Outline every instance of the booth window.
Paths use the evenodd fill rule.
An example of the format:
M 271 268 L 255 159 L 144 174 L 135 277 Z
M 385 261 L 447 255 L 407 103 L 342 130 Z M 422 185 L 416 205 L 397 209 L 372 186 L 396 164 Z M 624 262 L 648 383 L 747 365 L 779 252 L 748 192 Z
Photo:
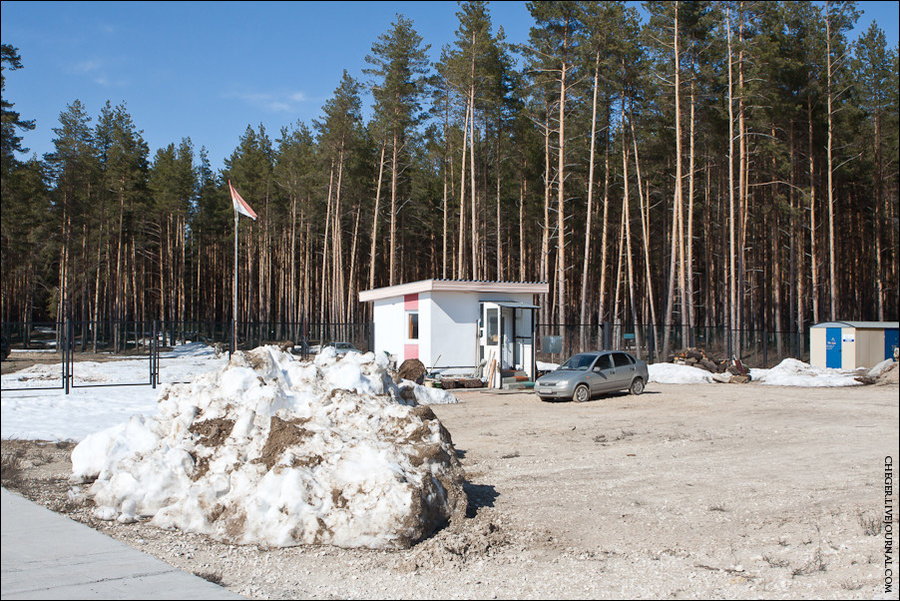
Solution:
M 409 340 L 418 340 L 419 336 L 419 329 L 418 312 L 411 312 L 407 314 L 407 326 L 408 332 L 407 332 Z
M 493 345 L 498 343 L 499 324 L 498 326 L 499 318 L 499 309 L 495 308 L 489 308 L 487 311 L 487 339 L 488 343 Z

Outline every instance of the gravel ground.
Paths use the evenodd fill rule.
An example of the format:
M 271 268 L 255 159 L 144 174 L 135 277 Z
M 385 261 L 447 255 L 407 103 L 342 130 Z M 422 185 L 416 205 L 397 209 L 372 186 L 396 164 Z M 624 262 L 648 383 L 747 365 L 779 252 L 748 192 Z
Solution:
M 898 456 L 898 385 L 805 389 L 757 385 L 650 385 L 642 396 L 612 395 L 585 403 L 543 403 L 532 394 L 457 390 L 461 404 L 431 406 L 452 436 L 468 478 L 468 516 L 406 551 L 348 550 L 325 546 L 273 549 L 217 543 L 202 536 L 156 529 L 145 523 L 122 524 L 99 521 L 68 499 L 71 444 L 3 440 L 3 485 L 184 570 L 199 574 L 249 598 L 354 598 L 455 599 L 468 598 L 897 598 L 896 590 L 885 596 L 885 458 Z

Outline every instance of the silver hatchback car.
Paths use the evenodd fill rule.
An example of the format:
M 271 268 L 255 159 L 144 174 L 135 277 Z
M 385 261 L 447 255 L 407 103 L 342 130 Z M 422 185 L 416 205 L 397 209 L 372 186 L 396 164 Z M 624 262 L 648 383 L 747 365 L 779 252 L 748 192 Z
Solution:
M 542 400 L 571 399 L 577 402 L 584 402 L 599 394 L 628 389 L 633 395 L 641 394 L 648 379 L 648 368 L 645 362 L 624 351 L 593 351 L 574 355 L 554 371 L 539 378 L 535 383 L 534 389 Z

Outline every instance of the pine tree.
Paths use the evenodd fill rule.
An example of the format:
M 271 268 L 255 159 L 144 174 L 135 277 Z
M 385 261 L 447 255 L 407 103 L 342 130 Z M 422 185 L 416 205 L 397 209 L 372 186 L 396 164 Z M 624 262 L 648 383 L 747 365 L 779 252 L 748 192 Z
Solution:
M 426 53 L 429 47 L 414 29 L 411 21 L 398 14 L 397 18 L 390 31 L 383 35 L 373 44 L 371 54 L 366 57 L 366 62 L 372 66 L 363 72 L 372 77 L 372 90 L 375 101 L 375 117 L 384 136 L 384 147 L 390 150 L 390 238 L 388 254 L 389 285 L 397 284 L 400 272 L 397 262 L 398 234 L 398 213 L 400 209 L 401 181 L 401 172 L 408 158 L 410 136 L 420 122 L 423 116 L 421 105 L 424 93 L 429 64 Z
M 583 26 L 580 20 L 581 13 L 576 2 L 531 2 L 526 4 L 536 23 L 536 27 L 532 28 L 528 53 L 531 59 L 531 70 L 540 73 L 540 77 L 555 87 L 554 107 L 556 155 L 554 162 L 555 168 L 556 256 L 554 297 L 557 323 L 561 325 L 566 323 L 568 319 L 566 288 L 567 270 L 567 232 L 569 228 L 566 218 L 566 188 L 567 148 L 566 116 L 571 100 L 569 93 L 577 78 L 576 68 L 578 63 L 580 32 Z
M 13 110 L 14 104 L 8 101 L 6 93 L 6 69 L 13 71 L 22 68 L 21 58 L 16 47 L 3 43 L 0 47 L 0 98 L 0 116 L 2 120 L 0 124 L 0 166 L 2 166 L 2 177 L 4 181 L 10 173 L 16 160 L 15 152 L 24 153 L 29 149 L 22 147 L 22 138 L 16 131 L 29 131 L 34 129 L 35 125 L 34 120 L 22 120 L 19 113 Z

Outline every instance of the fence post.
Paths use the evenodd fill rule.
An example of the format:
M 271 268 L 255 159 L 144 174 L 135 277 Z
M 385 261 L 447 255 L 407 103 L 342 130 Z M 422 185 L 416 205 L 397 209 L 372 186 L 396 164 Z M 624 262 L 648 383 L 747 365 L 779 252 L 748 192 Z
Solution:
M 65 394 L 69 395 L 69 386 L 68 377 L 69 365 L 65 342 L 67 323 L 58 323 L 61 358 L 62 385 Z
M 74 365 L 72 349 L 70 345 L 74 328 L 74 325 L 68 317 L 64 325 L 63 323 L 61 340 L 62 346 L 62 358 L 65 366 L 64 371 L 64 380 L 65 394 L 68 395 L 70 391 Z
M 150 380 L 150 384 L 154 390 L 156 387 L 155 360 L 157 356 L 159 343 L 158 342 L 157 326 L 158 322 L 153 319 L 151 327 L 151 339 L 149 352 Z

